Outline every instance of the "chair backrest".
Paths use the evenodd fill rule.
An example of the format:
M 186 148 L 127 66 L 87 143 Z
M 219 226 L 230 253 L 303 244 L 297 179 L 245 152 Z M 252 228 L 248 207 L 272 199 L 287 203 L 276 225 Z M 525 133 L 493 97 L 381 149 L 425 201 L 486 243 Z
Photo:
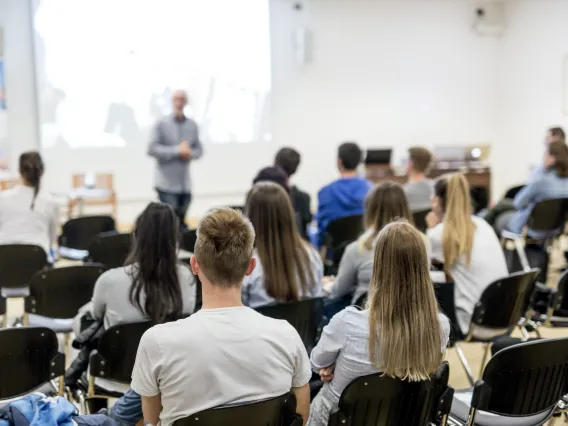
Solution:
M 135 323 L 118 325 L 110 328 L 104 332 L 99 341 L 97 351 L 91 355 L 89 363 L 91 376 L 99 377 L 124 383 L 130 383 L 137 351 L 142 335 L 152 326 L 151 322 L 141 322 Z
M 566 270 L 561 276 L 557 285 L 557 292 L 554 299 L 554 304 L 553 308 L 555 312 L 555 315 L 568 316 L 568 270 Z
M 0 245 L 0 287 L 9 288 L 19 288 L 28 286 L 30 280 L 34 274 L 48 266 L 47 255 L 43 248 L 34 245 L 18 244 L 12 245 Z
M 6 299 L 0 296 L 0 316 L 1 316 L 5 315 L 7 311 L 6 308 Z M 1 324 L 0 326 L 1 328 Z
M 63 226 L 62 230 L 62 234 L 59 239 L 59 245 L 65 247 L 80 250 L 87 250 L 95 238 L 101 233 L 112 231 L 116 229 L 114 219 L 110 216 L 99 215 L 97 216 L 86 216 L 68 220 Z
M 194 253 L 195 249 L 195 245 L 197 238 L 197 230 L 195 229 L 190 229 L 182 233 L 182 240 L 181 245 L 183 249 L 192 253 Z
M 426 217 L 431 210 L 432 209 L 425 209 L 427 210 L 414 211 L 412 214 L 415 227 L 422 232 L 425 233 L 427 229 Z
M 95 176 L 95 187 L 102 189 L 114 189 L 113 182 L 113 174 L 109 173 L 97 173 Z M 85 180 L 86 174 L 74 174 L 72 177 L 72 185 L 73 189 L 85 187 Z
M 430 380 L 417 382 L 411 382 L 385 376 L 381 373 L 360 377 L 351 382 L 343 391 L 339 401 L 339 411 L 330 416 L 329 426 L 348 426 L 371 425 L 375 426 L 440 424 L 440 420 L 449 413 L 453 394 L 453 390 L 448 387 L 449 371 L 449 364 L 445 361 Z
M 323 298 L 313 298 L 311 299 L 306 299 L 296 302 L 292 302 L 268 305 L 256 308 L 257 312 L 272 318 L 286 320 L 297 330 L 305 346 L 309 353 L 315 346 L 319 328 L 324 312 L 324 307 Z
M 98 234 L 88 247 L 88 258 L 90 262 L 99 263 L 103 264 L 108 268 L 115 268 L 123 266 L 131 249 L 132 241 L 132 234 L 128 233 L 117 233 L 113 231 L 110 232 Z
M 474 389 L 472 404 L 475 408 L 501 415 L 518 416 L 526 416 L 541 413 L 553 408 L 568 390 L 568 338 L 557 339 L 537 340 L 514 345 L 499 351 L 490 359 L 483 372 L 482 381 L 477 383 Z
M 216 426 L 221 425 L 244 426 L 289 426 L 293 425 L 296 408 L 296 401 L 295 397 L 291 392 L 281 396 L 263 401 L 227 407 L 210 409 L 193 414 L 187 417 L 174 422 L 174 426 Z
M 55 332 L 47 328 L 41 327 L 19 327 L 19 328 L 0 329 L 0 399 L 7 399 L 23 395 L 32 391 L 51 380 L 64 374 L 65 368 L 65 356 L 58 352 L 58 342 Z
M 434 283 L 436 297 L 439 307 L 440 312 L 446 316 L 450 322 L 451 331 L 450 338 L 450 343 L 453 343 L 457 340 L 461 340 L 462 335 L 457 321 L 455 303 L 455 282 L 446 282 L 444 283 Z
M 363 220 L 363 215 L 353 215 L 351 216 L 343 217 L 330 222 L 326 230 L 326 234 L 329 239 L 329 247 L 336 247 L 356 240 L 364 231 Z
M 91 300 L 96 281 L 105 270 L 104 264 L 88 264 L 49 269 L 36 273 L 30 281 L 30 295 L 25 298 L 25 312 L 36 314 L 52 318 L 66 319 L 75 317 L 79 309 Z
M 563 230 L 566 221 L 567 209 L 567 203 L 568 199 L 564 198 L 556 198 L 542 201 L 535 204 L 527 221 L 527 227 L 533 231 L 548 232 L 560 229 Z
M 522 271 L 511 274 L 490 284 L 483 292 L 478 303 L 476 304 L 472 318 L 472 324 L 482 326 L 488 328 L 506 328 L 515 326 L 523 316 L 527 310 L 536 280 L 540 272 L 538 268 L 526 272 Z

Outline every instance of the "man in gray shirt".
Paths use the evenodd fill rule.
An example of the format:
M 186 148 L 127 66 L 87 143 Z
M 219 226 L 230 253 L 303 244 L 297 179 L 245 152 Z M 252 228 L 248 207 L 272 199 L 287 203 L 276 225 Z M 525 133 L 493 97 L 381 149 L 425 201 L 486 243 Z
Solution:
M 172 96 L 173 114 L 160 120 L 154 127 L 148 149 L 148 154 L 156 159 L 155 185 L 160 201 L 173 206 L 182 226 L 184 226 L 184 220 L 191 201 L 191 181 L 189 169 L 190 162 L 201 157 L 203 153 L 203 148 L 199 137 L 197 123 L 184 115 L 184 108 L 187 104 L 187 94 L 183 91 L 177 89 Z
M 408 150 L 409 157 L 407 174 L 409 179 L 404 186 L 404 190 L 406 194 L 409 206 L 412 212 L 430 210 L 431 206 L 431 200 L 433 193 L 433 181 L 427 178 L 425 174 L 431 162 L 432 156 L 428 149 L 420 147 L 413 147 Z

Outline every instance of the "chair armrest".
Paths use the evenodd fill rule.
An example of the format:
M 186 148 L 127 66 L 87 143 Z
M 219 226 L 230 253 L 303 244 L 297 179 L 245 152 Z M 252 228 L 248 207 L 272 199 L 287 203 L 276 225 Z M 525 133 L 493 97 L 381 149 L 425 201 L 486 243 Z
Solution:
M 436 414 L 439 421 L 445 416 L 450 414 L 454 393 L 454 389 L 448 386 L 446 390 L 443 393 L 438 403 Z
M 65 373 L 65 355 L 59 351 L 55 356 L 51 359 L 49 373 L 50 371 L 50 379 L 53 379 L 57 377 L 63 376 Z
M 89 360 L 89 375 L 95 377 L 106 377 L 105 371 L 106 359 L 95 350 L 91 354 Z
M 475 383 L 471 403 L 471 407 L 480 410 L 485 410 L 488 406 L 489 401 L 491 394 L 491 389 L 487 386 L 483 380 L 479 380 Z

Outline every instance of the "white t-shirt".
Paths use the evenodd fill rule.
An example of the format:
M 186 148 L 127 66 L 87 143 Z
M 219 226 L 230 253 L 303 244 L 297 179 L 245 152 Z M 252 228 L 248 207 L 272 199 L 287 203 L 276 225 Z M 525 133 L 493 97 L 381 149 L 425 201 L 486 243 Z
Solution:
M 160 422 L 162 426 L 168 426 L 177 420 L 210 408 L 261 400 L 282 395 L 294 388 L 303 386 L 309 382 L 311 371 L 308 355 L 301 339 L 296 330 L 286 321 L 268 318 L 247 307 L 226 308 L 202 310 L 185 319 L 153 327 L 143 335 L 138 351 L 131 384 L 132 389 L 140 395 L 149 397 L 161 394 L 162 408 Z
M 450 273 L 455 283 L 455 296 L 456 316 L 462 333 L 467 334 L 474 308 L 484 290 L 493 282 L 509 275 L 504 254 L 498 238 L 493 229 L 486 221 L 478 217 L 472 216 L 472 220 L 476 227 L 471 256 L 471 265 L 467 267 L 465 256 L 461 256 L 451 268 Z M 442 223 L 427 231 L 430 242 L 431 258 L 444 262 L 442 239 L 444 225 Z

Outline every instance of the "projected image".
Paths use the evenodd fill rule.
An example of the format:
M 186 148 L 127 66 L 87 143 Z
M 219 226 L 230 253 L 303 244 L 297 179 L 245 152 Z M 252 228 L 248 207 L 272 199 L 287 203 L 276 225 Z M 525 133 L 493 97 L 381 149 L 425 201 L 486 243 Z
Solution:
M 268 0 L 249 0 L 245 3 L 229 0 L 168 0 L 152 1 L 128 0 L 35 0 L 34 23 L 36 34 L 36 58 L 39 106 L 42 144 L 44 148 L 123 147 L 145 145 L 150 129 L 157 119 L 171 112 L 170 97 L 175 89 L 187 90 L 190 102 L 185 113 L 199 123 L 202 141 L 207 142 L 226 143 L 235 142 L 241 143 L 269 139 L 270 56 Z

